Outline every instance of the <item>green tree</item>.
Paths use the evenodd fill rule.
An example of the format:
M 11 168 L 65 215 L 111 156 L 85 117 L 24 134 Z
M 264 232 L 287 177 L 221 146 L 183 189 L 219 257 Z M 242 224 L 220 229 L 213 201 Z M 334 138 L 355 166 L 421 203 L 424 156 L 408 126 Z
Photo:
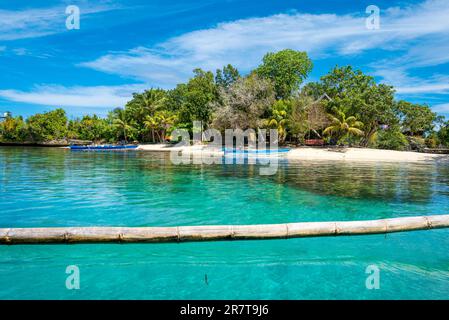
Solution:
M 91 116 L 87 115 L 80 120 L 78 119 L 69 121 L 68 129 L 70 138 L 73 138 L 98 142 L 107 138 L 108 125 L 105 119 L 101 119 L 96 115 Z
M 445 124 L 441 125 L 441 126 L 438 132 L 438 137 L 442 144 L 448 147 L 449 147 L 449 122 L 448 120 Z
M 323 131 L 323 135 L 329 135 L 335 137 L 339 143 L 343 143 L 348 142 L 349 138 L 353 136 L 362 136 L 364 132 L 359 128 L 363 127 L 363 123 L 357 120 L 356 117 L 352 116 L 347 117 L 343 111 L 336 109 L 334 111 L 335 115 L 329 114 L 332 124 Z
M 144 123 L 147 116 L 153 116 L 155 112 L 164 108 L 165 108 L 167 99 L 167 93 L 162 89 L 155 89 L 151 88 L 153 89 L 146 90 L 142 93 L 134 93 L 132 99 L 126 104 L 125 109 L 128 118 L 133 120 L 135 130 L 137 131 L 138 139 L 142 141 L 145 141 L 146 129 Z
M 177 116 L 174 114 L 166 110 L 163 110 L 158 112 L 157 111 L 156 115 L 161 133 L 160 135 L 161 141 L 161 142 L 165 141 L 165 138 L 170 131 L 173 127 L 177 120 Z
M 152 142 L 156 142 L 156 140 L 155 135 L 159 127 L 159 125 L 158 120 L 156 116 L 153 116 L 147 115 L 144 121 L 144 126 L 151 132 Z
M 218 69 L 216 71 L 215 81 L 217 85 L 217 86 L 221 87 L 225 89 L 229 88 L 236 80 L 240 78 L 240 75 L 238 70 L 230 64 L 226 65 L 222 70 Z
M 439 140 L 438 132 L 432 131 L 425 139 L 425 145 L 429 148 L 437 148 L 442 144 L 440 138 Z
M 113 111 L 113 119 L 112 124 L 113 126 L 116 130 L 117 134 L 117 138 L 119 139 L 123 136 L 126 143 L 128 140 L 128 133 L 132 130 L 134 129 L 127 117 L 127 115 L 124 109 L 123 109 L 118 108 Z
M 167 97 L 162 108 L 162 109 L 167 110 L 173 112 L 178 112 L 182 109 L 186 102 L 187 85 L 184 83 L 180 83 L 182 84 L 179 84 L 173 89 L 167 91 Z
M 425 105 L 415 104 L 409 102 L 403 101 L 399 101 L 397 104 L 397 110 L 400 121 L 402 128 L 402 132 L 409 135 L 414 136 L 423 136 L 433 130 L 434 126 L 434 121 L 436 121 L 437 117 L 436 113 L 432 112 L 429 106 Z
M 27 137 L 27 128 L 25 122 L 21 116 L 15 117 L 7 116 L 5 120 L 0 121 L 0 140 L 4 141 L 13 142 L 24 142 Z
M 67 119 L 65 111 L 62 109 L 55 109 L 55 110 L 31 116 L 27 119 L 27 126 L 33 141 L 40 142 L 65 139 L 67 135 Z
M 214 80 L 213 72 L 207 72 L 200 69 L 194 69 L 194 77 L 189 80 L 185 87 L 182 87 L 182 92 L 183 96 L 181 99 L 181 106 L 179 112 L 180 122 L 187 124 L 190 128 L 194 120 L 195 121 L 201 121 L 203 129 L 207 126 L 211 120 L 212 112 L 212 103 L 216 101 L 218 97 L 218 92 Z
M 276 129 L 278 132 L 279 142 L 282 144 L 285 140 L 287 133 L 287 127 L 289 116 L 290 107 L 291 107 L 289 103 L 283 100 L 277 100 L 271 108 L 269 117 L 263 121 L 264 127 L 271 129 Z
M 393 87 L 383 84 L 378 85 L 374 84 L 363 93 L 362 103 L 357 107 L 355 114 L 357 118 L 361 120 L 364 124 L 365 133 L 362 142 L 362 146 L 367 146 L 381 126 L 393 126 L 397 124 L 397 119 L 394 112 L 394 107 L 395 103 L 394 98 L 394 91 Z
M 156 135 L 160 142 L 164 142 L 168 131 L 172 128 L 175 123 L 177 119 L 176 115 L 166 110 L 162 110 L 157 112 L 152 116 L 147 116 L 144 122 L 146 128 L 151 132 L 152 140 L 154 142 L 156 142 Z
M 377 148 L 382 149 L 398 150 L 401 151 L 406 150 L 409 145 L 407 138 L 403 135 L 398 124 L 390 127 L 385 130 L 379 130 L 376 134 L 372 142 L 372 145 Z
M 144 124 L 147 129 L 151 134 L 151 140 L 154 144 L 158 139 L 160 142 L 161 138 L 160 131 L 161 127 L 160 118 L 158 114 L 156 113 L 155 115 L 151 116 L 147 116 L 144 122 Z M 157 135 L 157 139 L 156 141 L 156 137 Z
M 381 125 L 393 125 L 397 123 L 395 111 L 394 91 L 392 87 L 384 84 L 377 85 L 373 77 L 366 75 L 360 70 L 354 70 L 351 66 L 339 67 L 337 66 L 326 75 L 321 78 L 319 83 L 311 83 L 306 86 L 305 91 L 310 93 L 315 96 L 320 96 L 326 93 L 331 99 L 330 101 L 323 101 L 328 111 L 337 109 L 348 115 L 353 115 L 359 120 L 364 123 L 364 134 L 361 142 L 365 147 L 371 141 Z
M 290 49 L 286 49 L 275 53 L 267 53 L 263 58 L 263 62 L 256 70 L 256 72 L 259 76 L 267 78 L 271 80 L 274 86 L 276 97 L 278 99 L 286 99 L 290 97 L 294 91 L 298 90 L 301 84 L 311 71 L 313 67 L 313 63 L 309 58 L 306 52 L 301 52 Z

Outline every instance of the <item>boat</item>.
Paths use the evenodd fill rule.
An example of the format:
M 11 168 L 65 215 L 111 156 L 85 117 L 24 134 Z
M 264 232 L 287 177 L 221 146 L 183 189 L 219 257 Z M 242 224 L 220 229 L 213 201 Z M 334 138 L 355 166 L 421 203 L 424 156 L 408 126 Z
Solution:
M 102 150 L 107 151 L 114 150 L 112 151 L 119 150 L 132 150 L 137 148 L 139 146 L 135 145 L 85 145 L 81 146 L 77 145 L 72 145 L 71 147 L 70 145 L 70 150 L 79 151 L 102 151 Z

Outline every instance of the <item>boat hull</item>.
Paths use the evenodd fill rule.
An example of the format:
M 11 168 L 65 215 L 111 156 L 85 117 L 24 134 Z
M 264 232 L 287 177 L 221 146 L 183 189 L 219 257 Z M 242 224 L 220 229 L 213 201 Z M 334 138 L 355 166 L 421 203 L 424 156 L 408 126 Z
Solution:
M 70 150 L 79 151 L 102 151 L 121 150 L 132 150 L 137 148 L 137 146 L 136 145 L 118 146 L 112 145 L 108 145 L 110 146 L 70 146 Z

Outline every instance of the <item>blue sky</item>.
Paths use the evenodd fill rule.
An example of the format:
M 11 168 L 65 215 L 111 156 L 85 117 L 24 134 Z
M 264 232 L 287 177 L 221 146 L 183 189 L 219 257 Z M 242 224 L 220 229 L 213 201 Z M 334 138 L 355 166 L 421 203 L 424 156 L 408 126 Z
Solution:
M 365 0 L 256 0 L 163 0 L 57 1 L 53 0 L 31 1 L 0 0 L 0 110 L 26 116 L 62 106 L 71 117 L 94 113 L 104 115 L 113 108 L 123 106 L 133 93 L 152 87 L 170 88 L 189 78 L 196 67 L 212 71 L 230 62 L 244 73 L 257 66 L 266 52 L 288 48 L 307 51 L 314 62 L 314 69 L 307 81 L 316 81 L 334 66 L 350 64 L 376 77 L 378 81 L 394 85 L 397 89 L 397 98 L 431 105 L 436 112 L 449 116 L 449 0 L 394 1 Z M 80 7 L 80 30 L 67 30 L 65 9 L 69 4 Z M 381 9 L 379 30 L 370 30 L 365 26 L 367 5 L 376 5 Z

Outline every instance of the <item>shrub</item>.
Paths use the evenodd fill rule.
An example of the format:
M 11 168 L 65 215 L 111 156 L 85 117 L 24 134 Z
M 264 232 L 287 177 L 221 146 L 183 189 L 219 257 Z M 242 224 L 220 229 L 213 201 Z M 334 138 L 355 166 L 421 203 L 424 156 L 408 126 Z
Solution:
M 437 134 L 435 133 L 433 133 L 425 139 L 425 145 L 429 148 L 438 148 L 441 144 L 440 139 L 439 139 Z
M 411 150 L 420 150 L 426 148 L 426 141 L 424 138 L 415 136 L 410 136 L 412 137 L 408 137 L 408 139 Z
M 381 149 L 401 150 L 405 150 L 409 147 L 409 143 L 406 137 L 401 133 L 400 129 L 396 127 L 393 127 L 386 130 L 379 131 L 377 134 L 377 137 L 375 141 L 375 147 Z

